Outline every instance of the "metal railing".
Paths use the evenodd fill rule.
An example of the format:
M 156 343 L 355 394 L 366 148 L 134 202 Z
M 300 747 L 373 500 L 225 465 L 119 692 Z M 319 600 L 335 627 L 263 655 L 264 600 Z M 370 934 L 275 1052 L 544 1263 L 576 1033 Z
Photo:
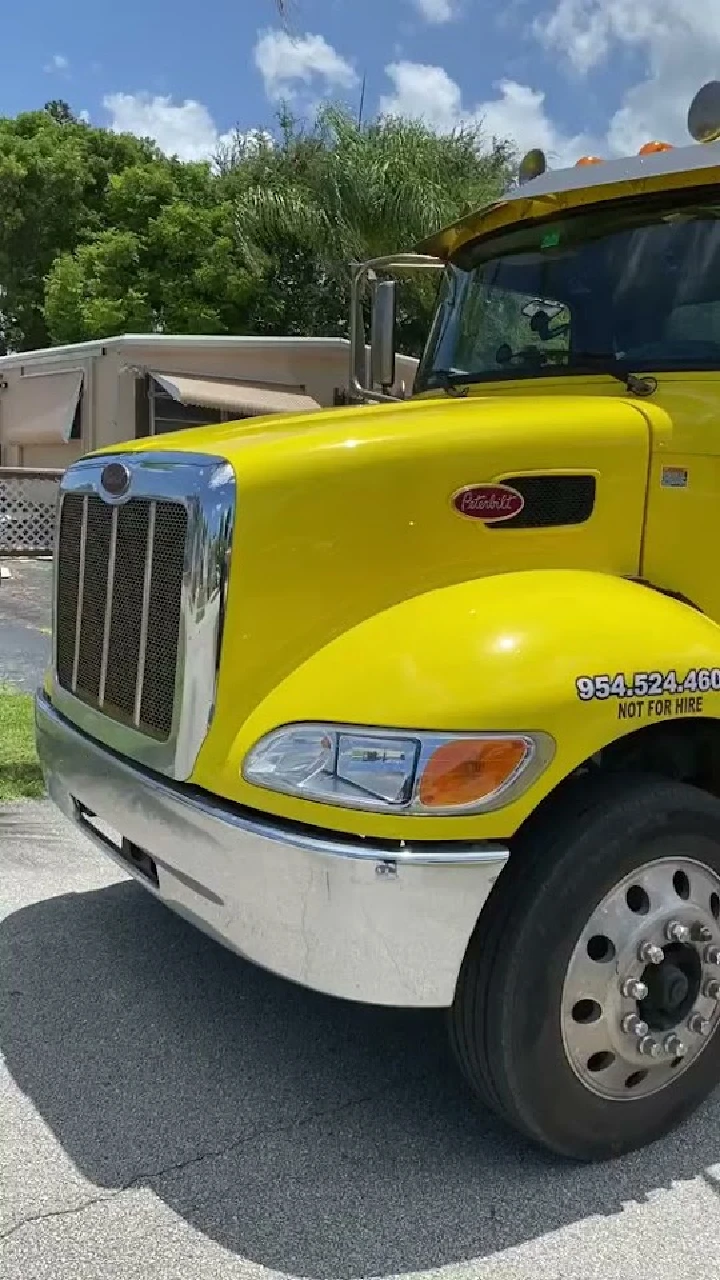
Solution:
M 57 500 L 60 480 L 63 474 L 62 469 L 0 467 L 0 558 L 52 555 L 54 544 Z

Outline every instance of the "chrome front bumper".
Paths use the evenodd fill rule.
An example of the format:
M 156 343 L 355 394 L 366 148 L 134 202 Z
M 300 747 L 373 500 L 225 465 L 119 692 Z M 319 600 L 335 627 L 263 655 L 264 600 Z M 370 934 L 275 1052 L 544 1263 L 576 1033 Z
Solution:
M 37 744 L 50 795 L 64 813 L 92 840 L 167 905 L 249 960 L 300 984 L 338 997 L 390 1006 L 445 1007 L 451 1004 L 464 952 L 486 898 L 509 853 L 501 845 L 432 843 L 391 847 L 256 816 L 186 786 L 163 780 L 99 745 L 55 711 L 43 692 L 36 699 Z

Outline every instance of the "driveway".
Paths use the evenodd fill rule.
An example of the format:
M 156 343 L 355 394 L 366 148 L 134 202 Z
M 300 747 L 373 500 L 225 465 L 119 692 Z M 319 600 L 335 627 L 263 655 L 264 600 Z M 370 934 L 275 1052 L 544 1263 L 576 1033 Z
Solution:
M 41 682 L 50 651 L 51 601 L 52 566 L 50 560 L 9 560 L 2 562 L 9 570 L 12 577 L 0 579 L 0 684 L 9 684 L 18 689 L 33 693 Z
M 471 1103 L 448 1056 L 441 1015 L 386 1011 L 343 1004 L 299 990 L 241 961 L 175 917 L 103 859 L 43 801 L 0 810 L 0 1053 L 0 1272 L 5 1280 L 245 1280 L 277 1275 L 329 1280 L 374 1276 L 476 1277 L 480 1280 L 690 1280 L 712 1272 L 720 1252 L 720 1096 L 664 1144 L 608 1166 L 575 1167 L 535 1151 Z

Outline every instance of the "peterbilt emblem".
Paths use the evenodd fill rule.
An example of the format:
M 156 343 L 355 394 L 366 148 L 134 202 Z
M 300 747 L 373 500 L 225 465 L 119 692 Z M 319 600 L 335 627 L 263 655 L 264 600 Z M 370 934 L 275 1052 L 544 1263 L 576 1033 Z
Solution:
M 127 493 L 130 483 L 130 472 L 127 466 L 119 462 L 111 462 L 104 467 L 101 476 L 101 486 L 109 496 L 117 498 Z
M 518 515 L 524 509 L 525 501 L 521 493 L 507 485 L 500 484 L 466 485 L 452 495 L 452 505 L 458 513 L 469 518 L 476 519 L 488 524 L 506 521 Z

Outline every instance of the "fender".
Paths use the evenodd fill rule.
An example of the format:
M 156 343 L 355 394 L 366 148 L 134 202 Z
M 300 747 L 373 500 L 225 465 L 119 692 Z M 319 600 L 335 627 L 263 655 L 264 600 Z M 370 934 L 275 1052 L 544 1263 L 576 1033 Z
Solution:
M 645 724 L 691 717 L 720 718 L 720 627 L 687 604 L 638 583 L 608 575 L 578 571 L 526 571 L 468 581 L 416 596 L 361 622 L 308 659 L 265 698 L 241 727 L 220 777 L 193 780 L 251 807 L 326 828 L 390 838 L 435 839 L 509 838 L 528 815 L 558 783 L 597 751 Z M 547 769 L 512 804 L 488 814 L 456 818 L 378 816 L 281 796 L 247 785 L 239 775 L 244 755 L 258 738 L 279 725 L 303 720 L 341 722 L 365 726 L 449 730 L 542 730 L 554 738 L 555 754 Z M 606 690 L 620 672 L 630 689 L 623 696 Z M 689 679 L 689 693 L 681 685 L 690 671 L 703 672 Z

